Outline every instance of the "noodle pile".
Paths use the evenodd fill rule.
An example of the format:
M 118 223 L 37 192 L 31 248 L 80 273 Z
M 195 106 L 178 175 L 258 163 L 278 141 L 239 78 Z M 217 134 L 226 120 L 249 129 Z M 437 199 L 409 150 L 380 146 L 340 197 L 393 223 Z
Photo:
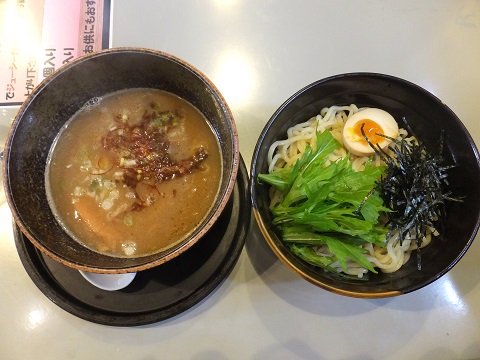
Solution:
M 342 132 L 345 123 L 349 117 L 361 110 L 356 105 L 352 104 L 348 106 L 332 106 L 321 110 L 320 114 L 302 123 L 295 125 L 287 130 L 287 139 L 274 142 L 270 147 L 268 153 L 268 172 L 271 173 L 286 169 L 292 168 L 298 159 L 300 159 L 308 146 L 316 149 L 316 134 L 329 131 L 342 146 L 332 152 L 329 156 L 324 167 L 349 155 L 343 144 Z M 379 268 L 382 272 L 387 273 L 395 272 L 409 260 L 412 251 L 417 249 L 416 239 L 412 233 L 408 235 L 401 242 L 398 231 L 392 231 L 386 240 L 384 247 L 369 243 L 363 246 L 367 253 L 367 257 L 373 267 Z M 373 167 L 386 165 L 377 154 L 369 157 L 361 157 L 350 155 L 353 171 L 364 171 L 365 163 L 371 158 Z M 331 264 L 334 269 L 360 278 L 369 271 L 352 261 L 348 261 L 346 272 L 338 262 Z M 271 209 L 281 201 L 282 193 L 274 187 L 270 187 Z M 416 141 L 414 137 L 409 137 L 406 129 L 399 129 L 398 140 L 402 139 L 410 143 Z M 422 248 L 430 243 L 432 234 L 437 235 L 435 229 L 430 229 L 430 231 L 422 241 Z M 315 249 L 318 255 L 331 256 L 327 246 L 320 246 Z M 387 153 L 392 154 L 391 150 L 387 149 Z

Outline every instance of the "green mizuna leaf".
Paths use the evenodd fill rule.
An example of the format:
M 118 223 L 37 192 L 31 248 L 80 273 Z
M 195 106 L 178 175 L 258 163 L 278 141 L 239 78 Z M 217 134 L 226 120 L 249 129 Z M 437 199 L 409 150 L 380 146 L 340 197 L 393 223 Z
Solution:
M 331 257 L 321 256 L 316 253 L 311 247 L 296 244 L 292 244 L 290 247 L 293 253 L 301 258 L 305 261 L 313 265 L 318 266 L 325 269 L 334 272 L 338 272 L 334 268 L 330 266 L 336 259 Z
M 325 270 L 336 274 L 343 278 L 355 280 L 366 280 L 355 276 L 351 276 L 337 271 L 331 264 L 336 261 L 336 257 L 330 257 L 318 255 L 311 247 L 297 244 L 290 245 L 290 251 L 298 257 L 309 264 L 319 267 Z
M 343 269 L 347 270 L 346 262 L 350 259 L 361 265 L 363 267 L 375 273 L 378 273 L 373 267 L 364 254 L 365 250 L 356 244 L 352 244 L 345 240 L 341 240 L 333 238 L 327 238 L 326 243 L 330 251 L 335 255 Z
M 388 211 L 375 188 L 377 182 L 385 170 L 385 167 L 374 167 L 368 161 L 364 171 L 354 172 L 349 156 L 325 166 L 328 155 L 341 146 L 329 131 L 317 135 L 315 152 L 309 146 L 301 159 L 296 162 L 293 168 L 258 176 L 258 181 L 270 184 L 282 193 L 281 202 L 271 209 L 274 216 L 273 222 L 281 230 L 284 241 L 288 242 L 295 253 L 309 263 L 318 262 L 322 268 L 328 267 L 327 261 L 323 255 L 318 260 L 313 254 L 316 246 L 327 246 L 332 255 L 326 259 L 339 262 L 346 271 L 347 261 L 352 260 L 371 271 L 375 272 L 360 246 L 366 243 L 384 244 L 388 230 L 378 222 L 380 212 Z

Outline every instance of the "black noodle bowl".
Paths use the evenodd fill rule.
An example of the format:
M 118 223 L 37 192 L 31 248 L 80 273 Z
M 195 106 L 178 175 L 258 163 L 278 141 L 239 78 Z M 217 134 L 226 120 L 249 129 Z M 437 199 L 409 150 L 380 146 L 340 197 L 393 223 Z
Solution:
M 373 298 L 391 297 L 411 292 L 432 283 L 453 268 L 466 252 L 475 238 L 480 222 L 480 163 L 478 150 L 466 128 L 455 114 L 435 96 L 415 84 L 392 76 L 373 73 L 350 73 L 330 77 L 315 82 L 301 89 L 280 106 L 267 123 L 259 138 L 252 158 L 250 188 L 254 214 L 266 241 L 281 261 L 301 277 L 318 286 L 335 293 L 352 297 Z M 449 172 L 449 181 L 452 188 L 465 198 L 463 202 L 447 202 L 445 228 L 439 237 L 435 237 L 429 245 L 422 250 L 422 269 L 418 271 L 416 257 L 413 252 L 409 261 L 397 271 L 389 274 L 381 273 L 370 273 L 367 281 L 345 279 L 308 264 L 293 255 L 285 245 L 277 228 L 272 225 L 272 215 L 269 209 L 270 198 L 268 192 L 269 185 L 258 183 L 257 174 L 268 173 L 267 153 L 270 146 L 274 141 L 286 138 L 287 129 L 316 115 L 326 106 L 355 104 L 359 107 L 375 107 L 388 111 L 398 122 L 405 118 L 413 132 L 426 146 L 429 151 L 436 152 L 442 130 L 446 133 L 445 152 L 446 163 L 459 165 Z

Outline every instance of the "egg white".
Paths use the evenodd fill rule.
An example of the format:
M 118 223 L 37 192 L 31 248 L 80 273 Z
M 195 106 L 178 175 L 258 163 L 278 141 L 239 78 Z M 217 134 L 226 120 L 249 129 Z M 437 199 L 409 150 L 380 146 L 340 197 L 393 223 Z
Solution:
M 357 123 L 368 119 L 373 121 L 380 125 L 383 131 L 382 134 L 392 138 L 396 138 L 399 132 L 398 125 L 392 115 L 382 109 L 374 108 L 366 108 L 352 115 L 346 122 L 342 133 L 344 145 L 348 151 L 357 156 L 369 156 L 375 153 L 369 144 L 363 143 L 364 138 L 354 133 L 354 128 Z M 380 142 L 376 143 L 383 149 L 386 148 L 391 142 L 391 140 L 387 138 L 383 138 Z

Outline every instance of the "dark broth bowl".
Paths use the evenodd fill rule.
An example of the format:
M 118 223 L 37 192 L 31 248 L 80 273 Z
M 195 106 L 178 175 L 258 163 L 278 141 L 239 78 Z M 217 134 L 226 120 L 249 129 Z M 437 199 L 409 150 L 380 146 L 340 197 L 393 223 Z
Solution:
M 231 195 L 236 179 L 239 163 L 238 137 L 233 117 L 224 99 L 209 79 L 194 67 L 171 55 L 153 50 L 133 48 L 117 48 L 103 51 L 79 58 L 61 68 L 41 83 L 21 107 L 12 125 L 6 144 L 4 156 L 4 181 L 6 196 L 15 221 L 22 231 L 35 246 L 48 255 L 68 266 L 81 270 L 103 273 L 119 273 L 139 271 L 164 263 L 182 253 L 198 241 L 216 221 Z M 223 160 L 223 175 L 218 194 L 211 210 L 196 230 L 186 239 L 169 249 L 149 256 L 122 258 L 103 255 L 89 249 L 72 239 L 56 221 L 47 201 L 45 185 L 45 172 L 48 153 L 56 136 L 66 121 L 91 99 L 117 91 L 132 88 L 152 88 L 168 91 L 190 102 L 204 114 L 219 139 Z
M 454 113 L 436 97 L 420 87 L 407 81 L 387 75 L 371 73 L 350 73 L 330 77 L 310 84 L 293 95 L 275 112 L 261 133 L 252 158 L 250 189 L 254 213 L 260 229 L 269 245 L 278 257 L 291 269 L 303 278 L 320 287 L 335 293 L 352 297 L 371 298 L 389 297 L 411 292 L 423 287 L 444 275 L 461 259 L 473 241 L 479 228 L 480 210 L 480 169 L 479 154 L 473 140 L 462 123 Z M 268 172 L 267 153 L 270 146 L 276 140 L 285 139 L 287 129 L 295 124 L 305 121 L 318 114 L 323 107 L 354 104 L 360 107 L 376 107 L 389 111 L 402 126 L 402 118 L 406 119 L 414 134 L 425 143 L 429 152 L 436 153 L 441 133 L 445 129 L 446 139 L 445 155 L 447 163 L 459 165 L 449 172 L 449 180 L 452 188 L 466 199 L 462 202 L 449 202 L 447 206 L 446 226 L 441 235 L 433 239 L 431 244 L 422 249 L 422 270 L 417 270 L 416 257 L 413 253 L 409 261 L 398 271 L 390 274 L 370 274 L 367 281 L 347 280 L 305 263 L 290 252 L 282 241 L 279 231 L 272 224 L 272 215 L 269 209 L 268 185 L 259 183 L 257 179 L 258 174 Z

